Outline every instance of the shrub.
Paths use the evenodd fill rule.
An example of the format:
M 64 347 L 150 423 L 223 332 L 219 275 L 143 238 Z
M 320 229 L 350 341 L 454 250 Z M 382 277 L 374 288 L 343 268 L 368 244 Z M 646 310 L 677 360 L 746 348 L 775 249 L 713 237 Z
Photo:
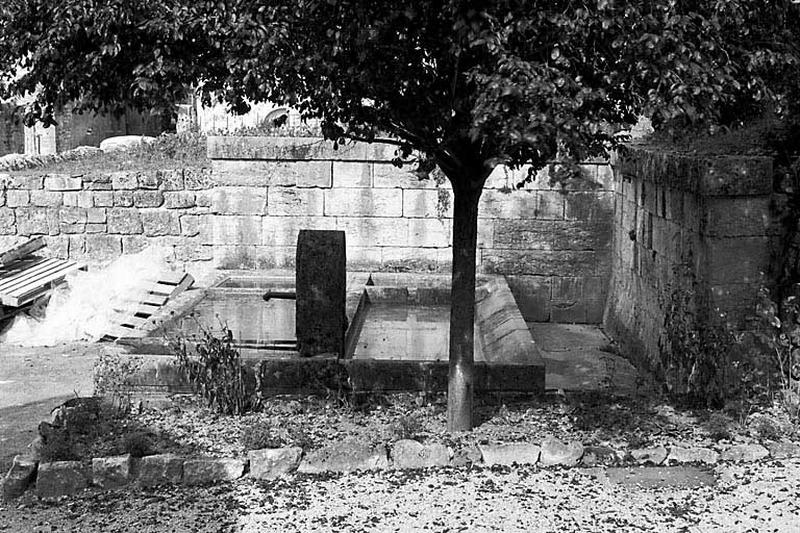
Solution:
M 94 394 L 110 397 L 112 409 L 118 414 L 129 414 L 132 404 L 132 392 L 130 387 L 132 379 L 140 369 L 142 365 L 142 358 L 121 355 L 117 353 L 103 352 L 95 362 L 93 370 Z
M 233 334 L 223 323 L 220 337 L 215 336 L 209 329 L 202 327 L 200 341 L 193 344 L 185 339 L 178 339 L 171 342 L 176 355 L 176 363 L 196 394 L 200 396 L 210 408 L 221 414 L 240 415 L 258 408 L 259 400 L 252 388 L 247 386 L 247 378 L 240 354 L 233 345 Z
M 267 422 L 251 423 L 243 427 L 241 431 L 240 438 L 242 444 L 245 450 L 255 450 L 267 448 L 279 448 L 284 444 L 284 440 L 278 435 L 276 435 L 271 425 Z
M 710 438 L 715 441 L 726 440 L 730 440 L 733 434 L 730 427 L 735 423 L 730 417 L 718 412 L 714 412 L 709 415 L 705 425 Z
M 423 429 L 423 425 L 421 417 L 415 413 L 411 413 L 406 415 L 401 415 L 392 427 L 393 435 L 397 440 L 408 439 L 414 439 Z

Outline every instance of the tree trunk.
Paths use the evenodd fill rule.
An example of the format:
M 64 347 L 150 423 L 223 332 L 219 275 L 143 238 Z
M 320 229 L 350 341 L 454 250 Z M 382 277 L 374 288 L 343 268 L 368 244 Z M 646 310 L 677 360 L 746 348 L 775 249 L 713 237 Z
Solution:
M 454 198 L 453 247 L 450 330 L 447 426 L 449 432 L 468 431 L 472 429 L 473 394 L 474 390 L 474 329 L 475 307 L 476 253 L 478 212 L 478 203 L 483 187 L 458 186 L 453 179 L 453 183 Z

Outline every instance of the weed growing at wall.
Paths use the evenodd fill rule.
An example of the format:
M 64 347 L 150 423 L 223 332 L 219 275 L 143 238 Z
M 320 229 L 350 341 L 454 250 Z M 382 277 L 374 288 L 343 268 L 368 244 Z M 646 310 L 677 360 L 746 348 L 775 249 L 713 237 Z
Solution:
M 800 422 L 800 302 L 795 295 L 786 297 L 780 304 L 772 299 L 769 290 L 762 288 L 759 292 L 759 299 L 756 310 L 760 323 L 760 329 L 754 333 L 757 347 L 769 353 L 777 366 L 780 383 L 778 395 L 779 402 L 794 423 Z
M 122 355 L 110 352 L 103 352 L 94 363 L 93 372 L 94 394 L 100 396 L 106 396 L 110 399 L 112 408 L 119 416 L 130 412 L 132 404 L 131 381 L 142 366 L 141 358 Z
M 674 278 L 678 280 L 669 290 L 665 308 L 664 338 L 660 341 L 667 389 L 673 399 L 711 407 L 721 407 L 734 393 L 734 367 L 735 353 L 740 350 L 741 339 L 735 330 L 726 321 L 725 315 L 717 310 L 712 313 L 706 309 L 700 287 L 692 271 L 684 264 L 676 269 Z
M 233 345 L 233 333 L 222 323 L 221 336 L 217 336 L 208 329 L 203 327 L 199 341 L 191 342 L 181 338 L 171 341 L 176 357 L 176 364 L 193 389 L 205 402 L 209 407 L 222 414 L 239 415 L 257 409 L 259 402 L 251 387 L 248 387 L 247 375 L 239 352 Z

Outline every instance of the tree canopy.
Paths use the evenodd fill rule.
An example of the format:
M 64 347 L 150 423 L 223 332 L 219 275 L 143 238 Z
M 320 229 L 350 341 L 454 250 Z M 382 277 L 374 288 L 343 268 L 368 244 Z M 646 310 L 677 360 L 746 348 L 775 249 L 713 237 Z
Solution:
M 6 73 L 0 97 L 36 93 L 27 118 L 48 121 L 58 104 L 72 100 L 84 109 L 169 108 L 192 86 L 207 100 L 220 97 L 239 113 L 251 102 L 267 101 L 296 107 L 304 116 L 321 118 L 324 136 L 331 139 L 385 140 L 398 145 L 400 157 L 416 150 L 424 155 L 422 171 L 438 165 L 453 184 L 454 197 L 453 309 L 451 315 L 451 383 L 461 380 L 463 397 L 471 396 L 471 379 L 477 203 L 486 177 L 497 164 L 542 166 L 560 155 L 581 158 L 604 155 L 624 140 L 616 132 L 633 124 L 641 113 L 652 117 L 655 125 L 702 128 L 711 124 L 734 125 L 768 109 L 780 115 L 798 104 L 800 8 L 790 0 L 460 0 L 391 2 L 376 0 L 6 0 L 0 8 L 0 72 Z M 450 419 L 452 429 L 469 427 L 468 418 Z
M 578 158 L 601 154 L 618 142 L 613 128 L 632 124 L 641 112 L 653 116 L 656 125 L 678 119 L 695 123 L 734 122 L 772 102 L 781 112 L 788 103 L 780 101 L 798 76 L 798 8 L 789 0 L 522 1 L 372 2 L 313 0 L 288 1 L 92 0 L 9 0 L 0 10 L 0 72 L 19 76 L 3 86 L 2 96 L 37 93 L 28 118 L 48 119 L 57 104 L 73 100 L 86 109 L 117 109 L 125 103 L 141 108 L 168 108 L 185 95 L 188 87 L 199 86 L 206 99 L 221 97 L 236 111 L 246 110 L 248 100 L 294 105 L 306 115 L 323 118 L 328 136 L 372 139 L 384 134 L 458 166 L 461 158 L 493 164 L 527 162 L 540 166 L 561 148 Z

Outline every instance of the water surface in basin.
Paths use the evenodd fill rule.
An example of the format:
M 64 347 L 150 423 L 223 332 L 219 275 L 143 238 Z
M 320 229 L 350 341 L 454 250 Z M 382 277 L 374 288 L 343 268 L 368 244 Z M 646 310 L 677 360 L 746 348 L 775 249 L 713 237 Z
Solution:
M 217 332 L 221 329 L 221 324 L 226 324 L 237 342 L 256 343 L 271 343 L 295 339 L 295 300 L 273 299 L 265 302 L 259 294 L 237 294 L 220 291 L 211 294 L 196 305 L 191 314 L 179 320 L 176 329 L 186 336 L 199 335 L 202 327 Z
M 363 327 L 358 338 L 353 357 L 364 359 L 447 361 L 449 352 L 449 329 L 450 305 L 411 305 L 399 303 L 386 303 L 380 302 L 369 305 Z M 475 342 L 475 359 L 481 361 L 480 343 Z

